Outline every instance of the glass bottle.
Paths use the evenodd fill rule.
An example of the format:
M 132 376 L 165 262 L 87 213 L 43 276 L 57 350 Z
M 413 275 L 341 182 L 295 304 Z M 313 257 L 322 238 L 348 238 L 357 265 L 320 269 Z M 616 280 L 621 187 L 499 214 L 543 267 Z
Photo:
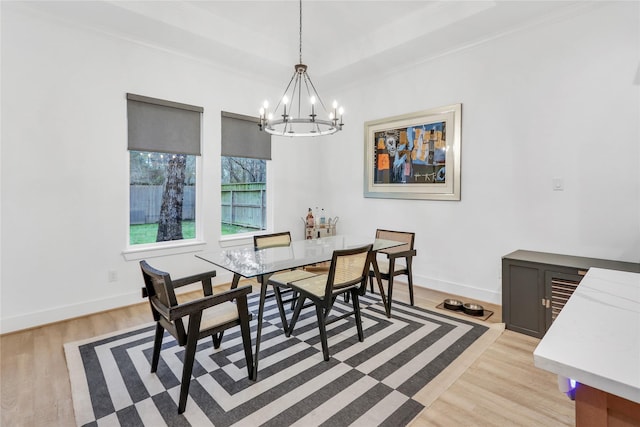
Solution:
M 309 228 L 313 228 L 315 224 L 314 216 L 313 215 L 311 207 L 310 209 L 309 207 L 308 212 L 306 219 L 306 226 Z

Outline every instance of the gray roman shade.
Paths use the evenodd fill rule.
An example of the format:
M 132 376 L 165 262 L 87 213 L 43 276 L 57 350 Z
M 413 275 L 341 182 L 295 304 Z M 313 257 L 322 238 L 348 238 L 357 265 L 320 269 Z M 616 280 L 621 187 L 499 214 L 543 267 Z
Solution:
M 170 153 L 196 155 L 201 155 L 201 116 L 204 108 L 132 94 L 127 94 L 128 140 L 128 149 L 136 151 Z
M 271 134 L 259 130 L 259 118 L 222 111 L 221 118 L 221 152 L 222 156 L 233 157 L 241 157 L 268 160 L 271 160 Z

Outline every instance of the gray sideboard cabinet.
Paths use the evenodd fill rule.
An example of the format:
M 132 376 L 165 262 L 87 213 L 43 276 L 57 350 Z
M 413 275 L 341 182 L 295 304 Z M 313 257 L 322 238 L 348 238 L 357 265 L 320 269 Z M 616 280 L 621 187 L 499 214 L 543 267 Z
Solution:
M 518 250 L 502 257 L 502 319 L 508 329 L 535 337 L 542 338 L 590 267 L 636 272 L 640 272 L 640 263 L 632 263 L 522 250 Z

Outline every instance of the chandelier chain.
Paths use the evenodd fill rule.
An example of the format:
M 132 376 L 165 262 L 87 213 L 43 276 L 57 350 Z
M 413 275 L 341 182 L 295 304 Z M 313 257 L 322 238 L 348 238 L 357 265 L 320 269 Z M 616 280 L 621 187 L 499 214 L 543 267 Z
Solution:
M 302 63 L 302 0 L 300 0 L 299 3 L 299 63 Z

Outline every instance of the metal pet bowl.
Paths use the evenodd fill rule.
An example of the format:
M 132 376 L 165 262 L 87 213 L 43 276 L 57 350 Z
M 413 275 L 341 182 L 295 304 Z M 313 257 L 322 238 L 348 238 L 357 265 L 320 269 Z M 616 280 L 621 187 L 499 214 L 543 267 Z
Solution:
M 466 303 L 462 305 L 462 309 L 465 314 L 476 316 L 480 316 L 484 315 L 484 309 L 482 305 L 470 303 Z
M 463 303 L 464 302 L 454 299 L 445 299 L 443 303 L 444 308 L 451 310 L 455 310 L 457 311 L 462 309 Z

